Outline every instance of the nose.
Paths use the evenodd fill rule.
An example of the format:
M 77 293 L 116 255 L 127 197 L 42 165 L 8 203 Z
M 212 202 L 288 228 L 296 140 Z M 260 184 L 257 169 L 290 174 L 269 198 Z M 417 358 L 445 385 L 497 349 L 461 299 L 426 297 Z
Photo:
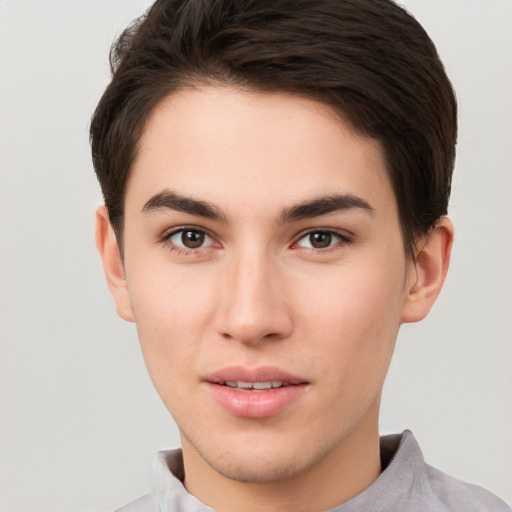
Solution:
M 293 329 L 291 310 L 291 297 L 288 297 L 286 283 L 278 264 L 267 255 L 244 255 L 240 254 L 229 262 L 219 284 L 219 299 L 217 303 L 217 330 L 225 338 L 236 340 L 245 344 L 257 344 L 265 340 L 279 340 L 288 337 Z

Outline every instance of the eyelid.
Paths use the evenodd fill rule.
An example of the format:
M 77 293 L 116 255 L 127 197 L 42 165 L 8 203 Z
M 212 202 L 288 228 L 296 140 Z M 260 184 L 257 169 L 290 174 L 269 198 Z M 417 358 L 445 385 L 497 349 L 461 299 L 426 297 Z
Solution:
M 194 225 L 183 225 L 170 228 L 164 231 L 160 238 L 160 242 L 165 244 L 170 245 L 180 250 L 194 252 L 211 247 L 215 245 L 220 246 L 220 244 L 214 235 L 210 233 L 208 229 Z M 212 240 L 211 244 L 193 249 L 177 245 L 171 241 L 172 237 L 185 231 L 193 231 L 206 234 L 205 235 Z
M 172 246 L 173 249 L 195 253 L 202 249 L 207 249 L 213 246 L 221 247 L 221 245 L 218 241 L 216 236 L 211 233 L 208 229 L 195 225 L 182 225 L 171 228 L 164 231 L 160 238 L 161 243 Z M 348 231 L 332 228 L 320 228 L 311 228 L 301 232 L 295 238 L 295 240 L 292 244 L 292 248 L 297 247 L 299 242 L 306 237 L 314 233 L 327 233 L 337 237 L 339 241 L 330 245 L 325 248 L 309 248 L 318 252 L 325 252 L 336 247 L 339 244 L 346 244 L 354 242 L 354 235 Z M 191 248 L 183 247 L 172 242 L 171 238 L 176 235 L 187 230 L 203 233 L 212 241 L 208 245 L 195 248 Z
M 320 252 L 325 252 L 336 247 L 339 243 L 344 244 L 352 243 L 354 236 L 346 231 L 332 228 L 312 228 L 302 232 L 296 237 L 296 241 L 291 245 L 294 247 L 299 247 L 299 242 L 308 236 L 314 233 L 324 233 L 332 235 L 341 240 L 328 246 L 324 248 L 316 248 L 312 247 L 308 249 Z

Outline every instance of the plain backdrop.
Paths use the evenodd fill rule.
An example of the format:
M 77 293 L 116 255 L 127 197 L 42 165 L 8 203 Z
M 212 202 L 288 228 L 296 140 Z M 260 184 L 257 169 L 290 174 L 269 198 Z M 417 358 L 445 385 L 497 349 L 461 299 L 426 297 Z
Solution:
M 88 142 L 89 118 L 109 78 L 107 55 L 111 42 L 124 26 L 150 4 L 144 0 L 0 0 L 0 134 L 1 336 L 0 511 L 5 512 L 96 512 L 113 510 L 151 489 L 151 464 L 155 451 L 179 445 L 177 429 L 152 387 L 142 361 L 134 326 L 117 318 L 93 244 L 93 213 L 101 198 L 91 164 Z M 512 30 L 512 2 L 508 0 L 409 0 L 404 3 L 433 37 L 457 91 L 460 108 L 460 131 L 455 180 L 450 213 L 457 230 L 450 275 L 440 298 L 427 321 L 403 327 L 385 389 L 381 426 L 382 433 L 413 430 L 429 463 L 460 478 L 480 484 L 512 503 Z

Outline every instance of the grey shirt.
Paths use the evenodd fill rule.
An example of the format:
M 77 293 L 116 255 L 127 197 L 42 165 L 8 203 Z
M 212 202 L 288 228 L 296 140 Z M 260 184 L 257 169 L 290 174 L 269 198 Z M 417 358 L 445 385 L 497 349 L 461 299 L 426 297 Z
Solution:
M 433 468 L 425 463 L 418 444 L 410 431 L 406 431 L 402 434 L 382 437 L 380 443 L 382 466 L 384 470 L 376 481 L 364 491 L 350 500 L 334 508 L 329 512 L 498 512 L 511 512 L 512 509 L 501 500 L 480 487 L 457 480 Z M 160 451 L 155 458 L 153 472 L 155 490 L 117 511 L 119 512 L 212 512 L 213 510 L 188 493 L 182 484 L 184 474 L 181 450 Z

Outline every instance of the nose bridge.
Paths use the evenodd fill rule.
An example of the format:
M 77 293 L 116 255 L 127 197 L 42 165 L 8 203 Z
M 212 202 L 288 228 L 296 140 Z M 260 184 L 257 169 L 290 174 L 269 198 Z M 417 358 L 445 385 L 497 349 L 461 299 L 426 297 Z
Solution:
M 251 246 L 251 244 L 244 244 L 244 246 L 234 250 L 226 265 L 223 278 L 220 284 L 219 319 L 219 329 L 223 336 L 241 341 L 245 343 L 254 343 L 265 338 L 280 339 L 290 334 L 292 326 L 290 312 L 287 306 L 283 292 L 284 282 L 276 259 L 268 248 Z

